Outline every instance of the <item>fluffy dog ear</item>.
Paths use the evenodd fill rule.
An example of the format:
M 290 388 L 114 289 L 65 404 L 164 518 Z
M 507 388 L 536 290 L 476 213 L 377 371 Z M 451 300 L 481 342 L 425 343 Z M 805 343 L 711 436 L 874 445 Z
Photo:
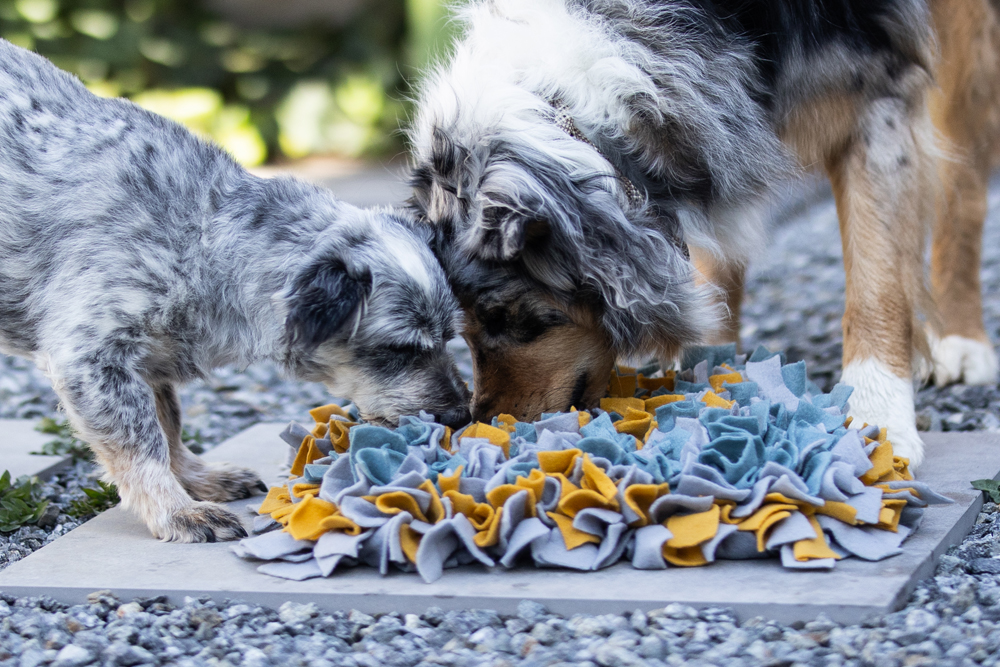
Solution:
M 351 315 L 360 305 L 367 290 L 368 280 L 360 280 L 349 276 L 345 266 L 339 260 L 320 264 L 303 274 L 296 282 L 289 299 L 289 310 L 286 320 L 286 334 L 291 345 L 310 350 L 327 340 L 345 325 Z
M 483 209 L 482 222 L 483 228 L 479 251 L 482 258 L 504 261 L 510 261 L 516 259 L 533 244 L 546 241 L 551 231 L 548 221 L 533 216 L 529 216 L 503 206 L 491 206 Z

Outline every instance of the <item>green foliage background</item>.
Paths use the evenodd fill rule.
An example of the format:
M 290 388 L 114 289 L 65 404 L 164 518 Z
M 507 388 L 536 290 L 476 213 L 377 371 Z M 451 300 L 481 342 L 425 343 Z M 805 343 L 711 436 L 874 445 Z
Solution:
M 31 523 L 37 522 L 48 506 L 48 501 L 41 497 L 41 484 L 37 478 L 24 476 L 12 481 L 9 471 L 4 470 L 0 477 L 0 533 L 15 531 L 22 526 Z
M 128 97 L 143 106 L 174 119 L 219 142 L 245 164 L 252 165 L 281 156 L 295 158 L 318 152 L 353 157 L 398 151 L 400 118 L 405 114 L 406 80 L 431 58 L 441 53 L 448 36 L 443 0 L 368 0 L 345 26 L 308 25 L 291 29 L 258 29 L 241 27 L 207 11 L 198 0 L 0 0 L 0 35 L 18 45 L 34 50 L 78 76 L 97 94 Z

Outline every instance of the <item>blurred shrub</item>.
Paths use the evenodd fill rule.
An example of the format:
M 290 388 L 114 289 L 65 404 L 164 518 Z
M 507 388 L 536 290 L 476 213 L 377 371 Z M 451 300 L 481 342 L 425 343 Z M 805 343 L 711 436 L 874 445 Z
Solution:
M 317 151 L 354 157 L 392 149 L 405 86 L 397 64 L 403 52 L 407 22 L 405 0 L 368 0 L 346 25 L 334 27 L 317 24 L 291 29 L 245 28 L 214 15 L 195 0 L 0 0 L 0 35 L 18 45 L 35 50 L 81 78 L 96 94 L 128 97 L 149 109 L 183 123 L 194 131 L 214 139 L 245 164 L 254 165 L 279 154 L 297 158 Z

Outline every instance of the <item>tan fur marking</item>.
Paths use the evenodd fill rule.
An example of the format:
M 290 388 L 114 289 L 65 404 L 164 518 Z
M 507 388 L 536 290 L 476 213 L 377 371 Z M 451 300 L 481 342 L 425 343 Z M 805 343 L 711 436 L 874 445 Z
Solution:
M 581 374 L 587 373 L 587 385 L 578 409 L 594 407 L 605 392 L 615 359 L 607 338 L 594 321 L 588 325 L 573 323 L 554 328 L 530 343 L 522 345 L 509 345 L 500 350 L 494 345 L 484 345 L 482 332 L 472 316 L 468 314 L 465 336 L 473 352 L 474 381 L 473 420 L 488 421 L 500 413 L 511 414 L 523 421 L 536 421 L 542 413 L 568 410 L 577 381 Z
M 843 362 L 845 367 L 853 361 L 875 358 L 900 377 L 909 379 L 913 373 L 913 349 L 927 353 L 927 345 L 916 319 L 924 306 L 922 271 L 925 230 L 933 214 L 934 170 L 929 134 L 923 126 L 929 123 L 920 113 L 899 108 L 899 102 L 874 102 L 858 119 L 858 129 L 844 149 L 827 160 L 826 167 L 834 192 L 840 223 L 846 278 L 846 307 L 843 321 L 844 339 Z
M 860 102 L 856 97 L 841 93 L 828 95 L 796 105 L 777 129 L 778 136 L 798 158 L 801 165 L 806 169 L 821 168 L 830 154 L 841 151 L 855 133 Z
M 699 283 L 706 282 L 719 288 L 726 310 L 723 321 L 710 335 L 707 341 L 710 344 L 736 343 L 739 348 L 741 324 L 741 311 L 745 280 L 746 267 L 739 263 L 724 261 L 710 253 L 691 246 L 691 258 L 698 272 L 696 279 Z
M 991 169 L 997 165 L 1000 148 L 1000 24 L 996 13 L 985 0 L 937 0 L 931 4 L 941 55 L 938 71 L 938 87 L 931 91 L 929 105 L 936 128 L 947 142 L 946 148 L 954 153 L 953 158 L 940 160 L 938 169 L 942 191 L 934 233 L 931 260 L 931 288 L 941 318 L 937 333 L 941 338 L 951 334 L 988 343 L 982 319 L 981 285 L 979 276 L 983 225 L 987 210 L 987 187 Z

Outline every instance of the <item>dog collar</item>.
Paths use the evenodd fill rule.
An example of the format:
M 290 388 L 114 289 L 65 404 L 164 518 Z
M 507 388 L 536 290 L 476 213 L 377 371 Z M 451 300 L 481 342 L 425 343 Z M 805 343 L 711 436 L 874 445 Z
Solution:
M 612 167 L 616 177 L 630 204 L 637 207 L 643 203 L 645 198 L 639 188 L 615 166 L 613 162 L 590 140 L 579 130 L 574 121 L 568 106 L 559 99 L 549 101 L 555 112 L 554 120 L 557 127 L 570 136 L 594 148 Z
M 646 200 L 641 190 L 609 159 L 607 155 L 582 133 L 575 123 L 567 105 L 559 99 L 550 99 L 548 101 L 554 111 L 554 121 L 557 127 L 570 136 L 592 147 L 611 165 L 617 179 L 631 206 L 636 207 L 641 206 Z M 671 244 L 681 251 L 686 259 L 690 259 L 689 249 L 680 232 L 679 225 L 675 219 L 673 229 L 668 232 L 667 237 Z

